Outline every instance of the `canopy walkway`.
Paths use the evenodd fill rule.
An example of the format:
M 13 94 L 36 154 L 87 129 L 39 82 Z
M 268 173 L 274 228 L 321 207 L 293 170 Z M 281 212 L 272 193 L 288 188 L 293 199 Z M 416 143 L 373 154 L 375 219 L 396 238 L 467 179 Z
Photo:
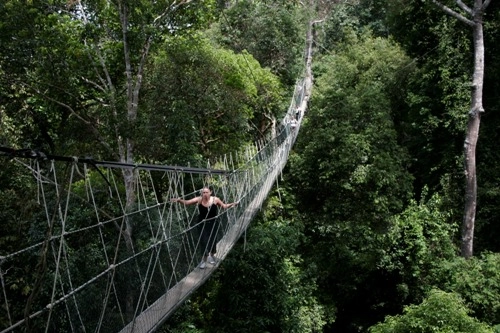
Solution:
M 17 150 L 0 147 L 0 156 L 6 157 L 20 168 L 29 170 L 29 177 L 35 180 L 30 188 L 25 190 L 25 195 L 36 198 L 41 208 L 39 216 L 28 216 L 21 223 L 30 223 L 30 232 L 25 238 L 1 245 L 0 254 L 0 333 L 25 331 L 38 332 L 151 332 L 157 329 L 182 302 L 204 283 L 225 258 L 258 212 L 283 169 L 300 128 L 310 94 L 312 83 L 310 68 L 311 58 L 311 38 L 309 34 L 306 50 L 306 74 L 296 85 L 293 97 L 285 116 L 270 139 L 252 146 L 242 155 L 221 158 L 204 168 L 180 167 L 95 161 L 91 159 L 53 156 L 30 150 Z M 168 199 L 178 197 L 193 198 L 206 183 L 213 185 L 217 196 L 226 202 L 239 201 L 238 206 L 220 211 L 216 263 L 202 269 L 197 266 L 203 253 L 195 225 L 196 207 L 173 203 Z M 123 170 L 133 171 L 135 181 L 134 202 L 126 202 L 131 197 L 124 195 Z M 296 128 L 292 128 L 289 121 L 297 113 L 297 106 L 300 111 Z

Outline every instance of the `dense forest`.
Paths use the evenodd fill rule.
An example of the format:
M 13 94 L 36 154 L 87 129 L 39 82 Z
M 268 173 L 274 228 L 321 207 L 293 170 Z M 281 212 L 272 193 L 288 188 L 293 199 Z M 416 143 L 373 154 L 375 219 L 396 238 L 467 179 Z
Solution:
M 303 75 L 306 31 L 313 27 L 313 89 L 309 105 L 285 172 L 246 234 L 211 278 L 165 322 L 158 332 L 220 333 L 293 332 L 391 333 L 422 332 L 460 333 L 500 332 L 500 189 L 499 112 L 500 52 L 500 2 L 487 0 L 428 1 L 414 0 L 158 0 L 2 0 L 0 10 L 0 146 L 35 150 L 62 156 L 89 156 L 101 160 L 169 165 L 202 165 L 206 160 L 237 151 L 250 142 L 264 139 L 286 112 L 297 79 Z M 34 232 L 29 220 L 38 213 L 36 199 L 24 196 L 23 188 L 29 176 L 4 162 L 0 170 L 0 256 Z M 124 174 L 125 191 L 131 191 Z

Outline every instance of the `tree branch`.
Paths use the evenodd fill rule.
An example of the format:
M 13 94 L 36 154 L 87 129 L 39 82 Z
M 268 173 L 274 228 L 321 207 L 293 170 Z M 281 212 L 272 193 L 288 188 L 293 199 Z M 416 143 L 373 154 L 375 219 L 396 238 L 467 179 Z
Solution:
M 71 106 L 57 100 L 53 98 L 42 92 L 36 88 L 31 86 L 26 83 L 22 83 L 27 87 L 35 92 L 47 100 L 57 104 L 68 110 L 71 114 L 81 121 L 90 128 L 100 143 L 110 152 L 115 155 L 111 147 L 104 139 L 100 134 L 99 130 L 88 120 L 84 118 L 75 111 Z
M 488 6 L 490 4 L 491 0 L 485 0 L 482 6 L 482 10 L 484 11 Z
M 101 91 L 105 91 L 104 87 L 108 86 L 107 89 L 112 89 L 113 87 L 111 80 L 101 53 L 101 49 L 95 44 L 91 43 L 89 47 L 85 38 L 84 40 L 84 44 L 86 47 L 86 51 L 87 55 L 98 78 L 102 83 L 103 87 L 100 86 L 94 83 L 96 87 L 98 87 Z M 86 7 L 82 5 L 81 0 L 76 0 L 77 7 L 81 14 L 79 17 L 83 19 L 84 24 L 89 24 L 88 16 L 86 11 Z M 93 60 L 92 56 L 89 51 L 89 48 L 93 48 L 97 55 L 101 66 L 103 70 L 106 77 L 107 81 L 102 77 L 98 69 L 96 64 Z
M 432 2 L 440 8 L 446 13 L 456 18 L 460 21 L 472 27 L 476 24 L 462 15 L 458 13 L 436 0 L 432 0 Z M 459 0 L 457 0 L 457 4 Z
M 324 19 L 317 19 L 319 20 L 315 20 L 310 23 L 314 25 L 317 24 L 322 23 L 326 20 Z
M 94 87 L 100 91 L 104 93 L 106 92 L 105 88 L 99 85 L 98 83 L 86 78 L 82 76 L 81 79 L 85 82 Z
M 471 15 L 472 15 L 472 11 L 471 8 L 470 8 L 461 1 L 463 0 L 456 0 L 457 5 L 468 14 Z
M 163 19 L 167 16 L 168 16 L 169 12 L 172 12 L 182 5 L 188 4 L 189 3 L 193 1 L 194 0 L 182 0 L 178 2 L 180 3 L 175 3 L 178 1 L 174 1 L 174 3 L 166 8 L 165 11 L 158 16 L 153 20 L 153 26 L 158 26 Z

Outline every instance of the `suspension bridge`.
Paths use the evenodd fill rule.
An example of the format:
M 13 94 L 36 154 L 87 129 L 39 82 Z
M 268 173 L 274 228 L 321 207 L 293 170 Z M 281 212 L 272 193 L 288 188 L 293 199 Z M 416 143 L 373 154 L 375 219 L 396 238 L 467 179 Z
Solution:
M 291 103 L 275 133 L 267 140 L 250 146 L 238 156 L 223 157 L 204 168 L 181 167 L 96 161 L 91 159 L 47 155 L 37 151 L 0 147 L 0 155 L 20 169 L 28 171 L 32 186 L 24 191 L 24 196 L 36 199 L 41 214 L 23 217 L 31 224 L 25 237 L 0 244 L 0 333 L 24 331 L 29 332 L 113 332 L 133 333 L 153 332 L 200 286 L 205 282 L 224 259 L 258 212 L 284 167 L 301 125 L 311 91 L 312 77 L 310 68 L 312 38 L 309 32 L 306 44 L 306 69 L 304 77 L 297 82 Z M 219 211 L 217 233 L 218 237 L 216 261 L 202 269 L 198 265 L 204 252 L 196 223 L 196 207 L 172 203 L 171 198 L 191 198 L 199 195 L 199 191 L 207 183 L 215 188 L 215 195 L 227 202 L 238 202 L 237 206 Z M 133 202 L 128 202 L 130 195 L 126 197 L 123 181 L 123 171 L 133 172 L 135 183 Z M 289 121 L 299 109 L 297 127 L 292 127 Z

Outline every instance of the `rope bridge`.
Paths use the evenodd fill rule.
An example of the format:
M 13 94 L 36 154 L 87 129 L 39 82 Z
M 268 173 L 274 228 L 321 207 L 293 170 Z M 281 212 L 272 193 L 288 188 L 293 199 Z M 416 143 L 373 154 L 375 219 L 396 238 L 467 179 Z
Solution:
M 25 190 L 25 198 L 35 198 L 41 209 L 33 216 L 29 216 L 30 230 L 22 239 L 2 240 L 0 254 L 0 333 L 23 331 L 68 332 L 151 332 L 158 328 L 179 305 L 208 278 L 233 247 L 261 206 L 285 165 L 301 123 L 301 116 L 295 129 L 288 120 L 295 116 L 297 108 L 305 112 L 312 80 L 306 78 L 297 85 L 291 104 L 285 117 L 271 139 L 248 147 L 241 155 L 222 158 L 206 168 L 174 167 L 142 164 L 138 165 L 53 156 L 30 150 L 16 150 L 0 147 L 0 156 L 6 157 L 19 168 L 28 169 L 34 181 L 30 189 Z M 182 197 L 188 199 L 198 195 L 200 189 L 207 184 L 213 185 L 216 195 L 226 202 L 240 202 L 237 206 L 219 211 L 218 224 L 217 262 L 202 269 L 197 267 L 206 249 L 201 248 L 195 207 L 170 202 L 170 198 Z M 131 171 L 135 176 L 133 203 L 125 193 L 123 174 Z

